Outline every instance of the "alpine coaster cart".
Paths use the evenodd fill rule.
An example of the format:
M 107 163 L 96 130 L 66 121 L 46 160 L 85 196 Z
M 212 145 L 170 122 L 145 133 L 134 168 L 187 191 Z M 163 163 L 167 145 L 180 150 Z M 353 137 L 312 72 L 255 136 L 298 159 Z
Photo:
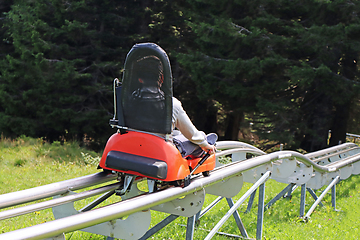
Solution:
M 215 166 L 215 154 L 211 155 L 202 152 L 202 155 L 191 155 L 183 156 L 172 142 L 172 96 L 172 74 L 169 60 L 165 51 L 154 43 L 144 43 L 134 45 L 126 57 L 122 84 L 118 79 L 114 79 L 114 118 L 110 120 L 110 125 L 119 130 L 109 138 L 98 166 L 106 171 L 114 171 L 118 173 L 119 179 L 123 184 L 123 189 L 116 192 L 120 195 L 124 194 L 135 178 L 148 178 L 149 192 L 156 191 L 169 185 L 181 186 L 186 187 L 190 182 L 190 177 L 201 172 L 205 176 L 209 175 L 209 171 L 213 170 Z

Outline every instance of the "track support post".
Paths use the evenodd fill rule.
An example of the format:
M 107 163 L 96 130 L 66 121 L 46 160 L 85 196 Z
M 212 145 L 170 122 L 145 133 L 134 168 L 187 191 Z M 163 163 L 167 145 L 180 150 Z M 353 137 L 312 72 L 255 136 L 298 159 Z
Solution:
M 251 194 L 251 195 L 248 202 L 247 208 L 245 212 L 245 213 L 249 213 L 251 210 L 255 197 L 257 189 Z
M 312 188 L 307 188 L 307 190 L 316 202 L 317 198 L 318 199 L 317 195 L 315 194 L 314 190 L 310 189 Z M 324 206 L 322 202 L 320 200 L 319 204 L 321 207 Z
M 257 240 L 261 240 L 262 238 L 263 226 L 264 208 L 265 190 L 265 182 L 259 186 L 259 196 L 257 221 L 257 227 L 256 238 Z
M 337 212 L 336 205 L 336 184 L 334 184 L 331 189 L 331 194 L 332 206 L 335 212 L 336 210 Z
M 244 195 L 236 202 L 224 216 L 216 225 L 210 232 L 205 239 L 206 240 L 208 240 L 212 238 L 217 232 L 220 228 L 228 219 L 237 209 L 256 189 L 268 179 L 271 173 L 272 172 L 268 171 L 263 174 L 263 175 Z M 261 218 L 261 222 L 262 224 L 262 220 Z M 262 231 L 262 226 L 261 229 Z
M 144 240 L 149 238 L 153 235 L 159 231 L 163 228 L 167 226 L 168 224 L 172 222 L 180 216 L 171 214 L 163 220 L 147 231 L 139 240 Z
M 329 190 L 339 181 L 340 177 L 341 176 L 337 176 L 337 178 L 336 176 L 328 186 L 322 193 L 312 206 L 305 216 L 304 219 L 304 220 L 308 220 L 311 214 L 314 210 L 316 207 L 321 201 Z
M 245 228 L 243 224 L 239 215 L 238 211 L 236 210 L 233 214 L 233 216 L 240 231 L 242 236 L 245 238 L 249 238 L 249 237 Z M 230 208 L 232 208 L 234 204 L 233 200 L 230 198 L 226 198 L 227 201 Z
M 291 192 L 293 187 L 295 184 L 293 183 L 291 183 L 288 185 L 278 194 L 271 200 L 265 205 L 265 209 L 264 209 L 265 211 L 270 207 L 277 201 L 282 197 L 285 197 L 290 190 Z
M 196 215 L 193 216 L 188 218 L 187 221 L 186 239 L 187 240 L 192 240 L 193 238 L 195 226 L 196 219 Z
M 298 216 L 303 217 L 305 213 L 305 209 L 306 193 L 306 184 L 302 184 L 301 186 L 301 190 L 300 205 L 300 215 Z

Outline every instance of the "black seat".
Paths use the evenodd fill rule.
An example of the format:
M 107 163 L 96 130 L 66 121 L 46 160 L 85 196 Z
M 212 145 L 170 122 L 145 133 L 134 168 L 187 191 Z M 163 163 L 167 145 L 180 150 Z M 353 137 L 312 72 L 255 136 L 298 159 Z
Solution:
M 117 111 L 123 120 L 119 121 L 123 126 L 137 130 L 155 133 L 167 134 L 171 134 L 172 116 L 172 74 L 169 60 L 165 51 L 157 45 L 153 43 L 144 43 L 134 45 L 126 57 L 124 73 L 122 82 L 121 93 L 117 93 L 117 104 L 118 108 Z
M 106 163 L 105 162 L 106 167 L 113 169 L 125 171 L 134 171 L 149 177 L 157 178 L 162 179 L 166 179 L 167 175 L 167 166 L 166 162 L 156 159 L 146 157 L 127 153 L 116 151 L 110 151 L 107 156 Z
M 172 76 L 170 64 L 168 57 L 165 51 L 157 45 L 153 43 L 143 43 L 134 45 L 127 55 L 125 62 L 124 72 L 121 87 L 119 84 L 115 89 L 116 112 L 117 118 L 110 120 L 110 125 L 120 127 L 120 133 L 123 134 L 129 129 L 149 133 L 157 133 L 162 135 L 171 134 L 172 122 Z M 140 155 L 144 154 L 140 148 L 138 155 L 127 153 L 127 150 L 119 151 L 110 151 L 107 155 L 105 165 L 108 168 L 123 171 L 133 171 L 153 178 L 164 179 L 167 177 L 167 173 L 168 167 L 166 162 L 158 159 L 150 158 Z M 138 139 L 133 142 L 130 140 L 132 147 L 138 146 L 140 140 Z

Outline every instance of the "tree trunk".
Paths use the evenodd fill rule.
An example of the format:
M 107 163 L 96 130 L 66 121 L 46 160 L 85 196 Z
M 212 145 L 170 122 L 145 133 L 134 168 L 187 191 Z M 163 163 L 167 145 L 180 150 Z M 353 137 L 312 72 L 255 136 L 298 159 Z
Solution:
M 329 145 L 332 146 L 338 145 L 338 144 L 347 142 L 346 141 L 346 134 L 348 119 L 349 119 L 350 103 L 346 103 L 341 105 L 337 105 L 333 122 L 331 129 L 331 136 Z
M 320 94 L 315 100 L 311 101 L 305 109 L 306 113 L 307 123 L 307 129 L 304 135 L 305 135 L 301 142 L 300 147 L 308 152 L 312 152 L 323 149 L 327 147 L 328 131 L 330 129 L 332 120 L 332 114 L 331 110 L 332 108 L 332 104 L 330 98 L 322 94 Z
M 195 113 L 193 117 L 193 123 L 199 130 L 203 131 L 207 134 L 212 132 L 215 133 L 217 132 L 217 124 L 216 120 L 217 110 L 216 108 L 212 106 L 212 104 L 207 101 L 199 101 L 194 108 L 195 112 Z
M 333 123 L 331 129 L 331 136 L 329 145 L 334 146 L 346 142 L 346 137 L 347 125 L 350 117 L 351 105 L 352 100 L 349 100 L 344 103 L 335 105 L 336 110 L 335 111 Z M 348 49 L 344 54 L 343 58 L 341 62 L 342 70 L 342 74 L 348 79 L 355 79 L 355 75 L 358 71 L 357 66 L 358 57 L 356 53 Z M 348 97 L 350 95 L 346 92 L 342 93 Z
M 225 131 L 224 139 L 229 140 L 238 140 L 239 130 L 240 130 L 240 126 L 241 120 L 242 122 L 244 118 L 244 114 L 242 112 L 234 111 L 230 113 L 227 115 L 228 121 L 227 127 Z

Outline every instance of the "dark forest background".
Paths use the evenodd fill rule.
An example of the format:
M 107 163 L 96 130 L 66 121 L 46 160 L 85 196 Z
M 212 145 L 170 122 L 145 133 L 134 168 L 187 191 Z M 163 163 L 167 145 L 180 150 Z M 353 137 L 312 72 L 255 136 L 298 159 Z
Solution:
M 113 115 L 112 81 L 115 77 L 121 79 L 123 66 L 127 53 L 135 43 L 155 42 L 169 54 L 174 78 L 174 96 L 180 99 L 197 128 L 206 132 L 217 132 L 222 139 L 247 141 L 253 144 L 260 144 L 263 150 L 283 142 L 287 149 L 301 149 L 313 151 L 345 141 L 346 132 L 359 133 L 360 99 L 359 91 L 360 17 L 360 2 L 348 0 L 302 0 L 296 1 L 280 0 L 67 0 L 0 0 L 1 23 L 0 60 L 0 132 L 6 137 L 16 137 L 20 135 L 43 138 L 50 141 L 59 140 L 76 140 L 98 150 L 103 148 L 107 139 L 114 131 L 107 123 Z M 329 130 L 332 136 L 328 140 Z

